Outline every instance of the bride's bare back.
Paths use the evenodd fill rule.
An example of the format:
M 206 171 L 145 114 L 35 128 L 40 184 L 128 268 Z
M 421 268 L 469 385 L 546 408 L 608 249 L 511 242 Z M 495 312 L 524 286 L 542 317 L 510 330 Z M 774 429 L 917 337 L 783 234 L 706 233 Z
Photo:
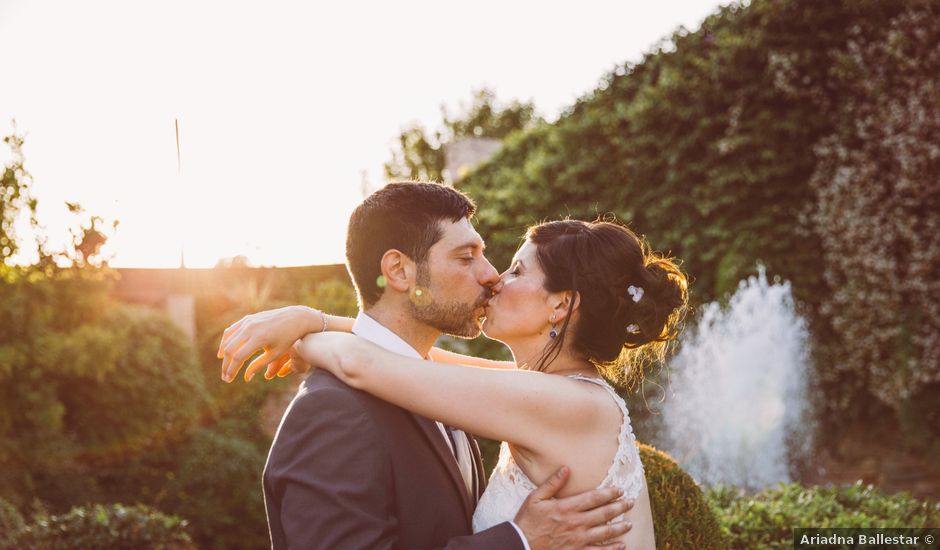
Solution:
M 560 496 L 572 495 L 600 487 L 617 487 L 623 490 L 625 499 L 635 500 L 635 506 L 626 515 L 613 519 L 632 522 L 633 528 L 620 539 L 631 549 L 655 549 L 655 539 L 647 485 L 625 403 L 607 383 L 601 380 L 581 375 L 568 377 L 591 384 L 572 386 L 572 391 L 591 392 L 594 398 L 604 401 L 605 414 L 595 426 L 586 426 L 578 441 L 571 440 L 569 434 L 543 433 L 542 451 L 537 454 L 504 442 L 501 447 L 499 461 L 474 515 L 474 530 L 479 531 L 512 518 L 528 494 L 562 464 L 570 466 L 571 475 Z M 609 407 L 611 396 L 618 407 Z

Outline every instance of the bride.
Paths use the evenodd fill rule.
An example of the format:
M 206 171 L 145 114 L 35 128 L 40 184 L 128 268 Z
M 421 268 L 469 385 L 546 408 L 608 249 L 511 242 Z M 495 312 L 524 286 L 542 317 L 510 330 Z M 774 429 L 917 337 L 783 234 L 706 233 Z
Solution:
M 688 279 L 671 260 L 652 253 L 632 231 L 616 223 L 563 220 L 533 226 L 494 289 L 485 311 L 484 334 L 509 346 L 514 361 L 499 362 L 433 349 L 429 361 L 397 355 L 350 333 L 353 320 L 320 313 L 321 327 L 294 343 L 293 355 L 270 362 L 266 378 L 315 367 L 329 370 L 346 384 L 424 416 L 486 438 L 502 441 L 499 459 L 472 519 L 475 533 L 514 517 L 527 495 L 563 464 L 570 469 L 570 478 L 560 497 L 600 487 L 618 487 L 636 506 L 614 521 L 627 519 L 634 527 L 619 539 L 630 549 L 656 548 L 647 484 L 625 403 L 606 380 L 630 384 L 638 381 L 645 361 L 663 357 L 687 309 Z M 254 362 L 245 373 L 246 380 L 265 365 Z

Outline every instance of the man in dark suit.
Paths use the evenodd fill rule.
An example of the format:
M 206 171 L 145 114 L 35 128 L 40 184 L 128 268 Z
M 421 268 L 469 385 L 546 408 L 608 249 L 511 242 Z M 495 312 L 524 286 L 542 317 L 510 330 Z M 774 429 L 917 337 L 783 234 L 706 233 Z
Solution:
M 337 549 L 507 549 L 578 548 L 618 537 L 630 527 L 606 522 L 629 508 L 611 488 L 562 499 L 552 498 L 565 483 L 565 468 L 532 493 L 514 519 L 472 535 L 472 512 L 486 484 L 479 450 L 473 437 L 346 386 L 327 372 L 315 371 L 304 383 L 286 411 L 270 451 L 262 480 L 272 548 Z M 465 195 L 441 184 L 392 183 L 366 198 L 351 215 L 347 237 L 347 264 L 358 292 L 362 311 L 350 328 L 348 321 L 306 308 L 289 308 L 248 316 L 226 330 L 220 349 L 224 379 L 231 381 L 244 360 L 260 348 L 266 351 L 245 371 L 247 376 L 269 364 L 276 371 L 288 362 L 290 343 L 305 334 L 326 329 L 347 330 L 399 354 L 425 359 L 441 332 L 463 337 L 477 337 L 491 287 L 499 281 L 498 273 L 483 255 L 483 242 L 470 223 L 475 207 Z

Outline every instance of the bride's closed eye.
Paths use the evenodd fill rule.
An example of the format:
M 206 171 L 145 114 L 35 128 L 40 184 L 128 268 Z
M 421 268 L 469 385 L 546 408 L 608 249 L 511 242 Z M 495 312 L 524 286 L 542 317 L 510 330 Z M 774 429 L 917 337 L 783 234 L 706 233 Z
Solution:
M 518 276 L 520 273 L 520 268 L 519 264 L 514 264 L 509 267 L 511 268 L 507 270 L 506 274 L 509 275 L 514 276 Z

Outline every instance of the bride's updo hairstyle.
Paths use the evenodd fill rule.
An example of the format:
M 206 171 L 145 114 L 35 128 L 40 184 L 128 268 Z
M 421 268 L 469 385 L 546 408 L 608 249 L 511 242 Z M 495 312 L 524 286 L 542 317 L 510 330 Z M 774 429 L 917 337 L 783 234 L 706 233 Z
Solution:
M 551 221 L 530 227 L 525 235 L 536 247 L 536 255 L 545 274 L 545 289 L 550 292 L 574 291 L 581 297 L 575 323 L 569 314 L 541 357 L 536 369 L 542 371 L 561 351 L 569 339 L 572 352 L 593 362 L 609 380 L 630 386 L 640 381 L 646 365 L 654 361 L 664 361 L 669 343 L 675 339 L 688 309 L 688 278 L 672 260 L 651 251 L 647 243 L 628 228 L 610 218 L 589 223 L 576 220 Z

